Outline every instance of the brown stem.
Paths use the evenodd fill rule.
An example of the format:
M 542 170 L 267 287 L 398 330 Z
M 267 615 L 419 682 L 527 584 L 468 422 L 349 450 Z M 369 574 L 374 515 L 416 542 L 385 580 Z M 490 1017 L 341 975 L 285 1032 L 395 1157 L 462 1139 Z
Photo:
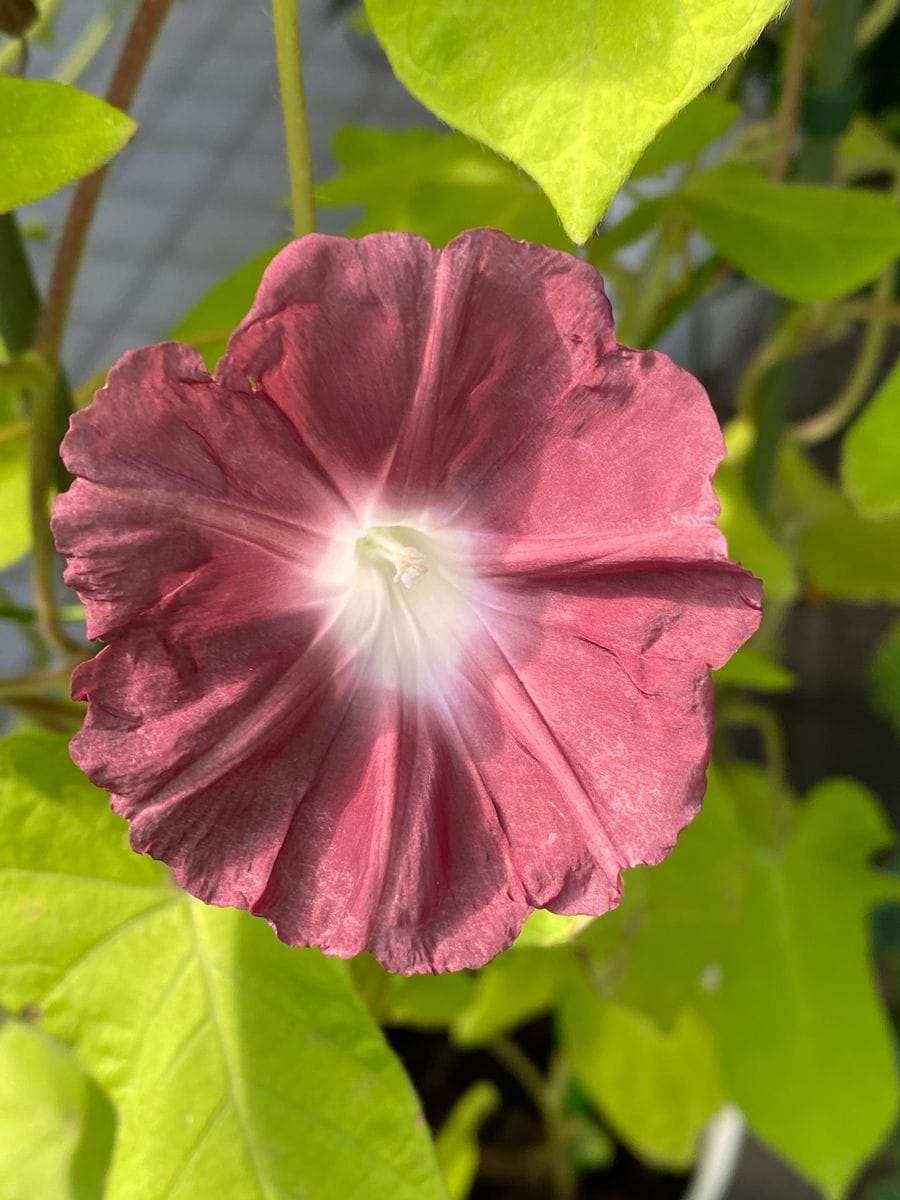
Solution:
M 35 395 L 32 428 L 30 503 L 33 542 L 32 565 L 36 608 L 40 626 L 48 641 L 66 654 L 83 656 L 83 648 L 69 639 L 60 625 L 55 593 L 56 561 L 49 525 L 49 497 L 57 465 L 56 387 L 44 387 Z M 61 342 L 79 266 L 108 170 L 103 168 L 81 181 L 74 192 L 56 255 L 46 298 L 38 326 L 35 344 L 36 353 L 57 373 Z M 173 0 L 142 0 L 129 32 L 107 92 L 107 102 L 123 110 L 130 108 L 157 36 Z
M 770 167 L 770 178 L 776 182 L 781 182 L 786 178 L 793 153 L 801 106 L 806 71 L 812 44 L 814 8 L 812 0 L 795 0 L 784 85 L 775 123 L 778 136 L 778 148 Z
M 108 169 L 104 167 L 80 182 L 74 193 L 56 255 L 36 341 L 36 349 L 47 361 L 56 362 L 69 305 L 78 270 Z M 173 0 L 142 0 L 128 35 L 106 95 L 109 104 L 126 111 L 130 108 L 157 36 Z

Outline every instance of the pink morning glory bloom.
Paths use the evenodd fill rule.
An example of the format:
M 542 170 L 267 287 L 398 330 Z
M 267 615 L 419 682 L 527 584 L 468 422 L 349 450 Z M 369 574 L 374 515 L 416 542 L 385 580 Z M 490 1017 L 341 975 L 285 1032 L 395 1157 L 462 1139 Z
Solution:
M 284 941 L 348 957 L 367 948 L 393 972 L 436 971 L 481 965 L 511 943 L 532 908 L 600 915 L 618 902 L 622 867 L 660 861 L 701 804 L 711 733 L 710 667 L 720 666 L 758 627 L 761 585 L 727 557 L 710 479 L 723 453 L 721 433 L 701 385 L 662 354 L 618 346 L 602 281 L 591 266 L 556 251 L 476 229 L 439 251 L 411 234 L 380 234 L 356 241 L 312 235 L 276 256 L 213 378 L 193 349 L 168 343 L 124 355 L 91 405 L 73 417 L 62 455 L 77 481 L 55 506 L 54 529 L 70 582 L 85 603 L 89 636 L 107 644 L 75 673 L 74 695 L 91 703 L 72 756 L 129 821 L 133 847 L 169 862 L 179 883 L 207 903 L 244 907 L 267 918 Z

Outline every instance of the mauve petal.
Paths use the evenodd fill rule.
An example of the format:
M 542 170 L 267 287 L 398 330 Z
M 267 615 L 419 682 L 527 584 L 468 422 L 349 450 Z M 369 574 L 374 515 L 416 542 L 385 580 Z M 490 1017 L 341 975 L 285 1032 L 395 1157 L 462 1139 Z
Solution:
M 487 790 L 496 800 L 498 815 L 509 840 L 511 858 L 530 904 L 560 912 L 601 914 L 619 902 L 621 869 L 641 863 L 656 863 L 668 853 L 684 825 L 696 814 L 703 796 L 712 729 L 712 689 L 704 663 L 684 664 L 613 651 L 572 634 L 536 628 L 527 620 L 492 613 L 485 619 L 485 635 L 465 658 L 463 673 L 467 686 L 450 702 L 470 758 L 477 762 Z
M 153 609 L 191 582 L 191 599 L 208 604 L 219 582 L 227 590 L 219 605 L 244 604 L 247 622 L 255 616 L 254 595 L 266 611 L 284 609 L 298 602 L 298 572 L 321 554 L 324 537 L 342 506 L 329 485 L 313 472 L 291 426 L 263 394 L 230 390 L 210 378 L 197 354 L 186 347 L 168 344 L 124 355 L 91 405 L 73 416 L 62 449 L 64 462 L 79 479 L 55 504 L 52 525 L 58 549 L 68 558 L 66 579 L 86 605 L 88 637 L 102 638 L 138 619 L 148 620 Z M 207 625 L 216 620 L 205 611 L 200 619 Z
M 697 380 L 661 353 L 632 351 L 618 345 L 598 358 L 562 397 L 535 396 L 535 406 L 542 406 L 542 418 L 504 462 L 502 471 L 491 472 L 468 506 L 455 516 L 464 524 L 512 535 L 506 553 L 517 555 L 517 533 L 525 534 L 529 543 L 544 539 L 551 558 L 592 557 L 602 560 L 631 561 L 635 559 L 726 556 L 725 540 L 714 528 L 719 509 L 711 481 L 726 448 L 705 391 Z
M 292 244 L 268 267 L 254 306 L 229 343 L 229 356 L 281 406 L 342 493 L 358 505 L 395 509 L 423 504 L 455 509 L 514 453 L 583 378 L 593 379 L 596 364 L 614 345 L 611 314 L 600 276 L 591 266 L 545 247 L 516 242 L 495 230 L 474 230 L 461 235 L 441 253 L 411 234 L 374 234 L 354 242 L 315 234 Z
M 358 241 L 313 234 L 292 243 L 277 255 L 264 274 L 254 305 L 229 342 L 227 357 L 272 397 L 348 504 L 364 508 L 386 472 L 415 393 L 429 336 L 431 303 L 438 252 L 425 241 L 407 234 L 379 234 Z
M 530 909 L 509 856 L 509 848 L 491 796 L 486 793 L 477 769 L 448 735 L 431 709 L 401 695 L 374 695 L 363 693 L 345 712 L 341 729 L 304 794 L 297 791 L 296 813 L 272 868 L 270 884 L 253 904 L 253 912 L 267 916 L 283 939 L 294 944 L 312 944 L 345 957 L 369 948 L 389 970 L 401 972 L 457 970 L 482 964 L 512 943 Z

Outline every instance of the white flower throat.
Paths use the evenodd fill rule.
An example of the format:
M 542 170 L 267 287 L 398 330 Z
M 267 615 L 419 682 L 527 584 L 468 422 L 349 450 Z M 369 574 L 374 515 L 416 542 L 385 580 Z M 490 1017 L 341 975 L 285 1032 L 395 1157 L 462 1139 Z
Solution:
M 423 516 L 412 522 L 373 521 L 364 529 L 337 533 L 318 577 L 334 607 L 333 631 L 348 648 L 366 657 L 365 675 L 380 685 L 414 695 L 440 695 L 459 660 L 465 640 L 478 623 L 473 604 L 478 588 L 468 566 L 465 536 L 444 527 L 433 528 Z
M 404 533 L 403 529 L 395 530 L 389 527 L 372 527 L 357 543 L 357 555 L 371 560 L 375 565 L 384 564 L 393 571 L 392 582 L 398 583 L 410 590 L 424 576 L 428 569 L 427 560 L 421 549 L 405 544 L 401 539 Z

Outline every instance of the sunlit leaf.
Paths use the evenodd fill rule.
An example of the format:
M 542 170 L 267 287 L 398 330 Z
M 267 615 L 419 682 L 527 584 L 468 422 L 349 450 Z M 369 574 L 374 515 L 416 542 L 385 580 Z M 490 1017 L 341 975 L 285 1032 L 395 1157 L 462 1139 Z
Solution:
M 0 425 L 0 514 L 0 571 L 21 558 L 27 551 L 30 545 L 29 498 L 29 444 L 28 427 L 18 420 L 5 426 Z
M 99 99 L 68 85 L 45 81 L 32 81 L 0 75 L 0 213 L 39 199 L 105 164 L 127 144 L 138 126 L 129 116 Z
M 744 165 L 727 164 L 692 178 L 678 194 L 677 200 L 693 223 L 722 256 L 757 281 L 785 296 L 802 302 L 831 299 L 847 294 L 878 275 L 900 251 L 900 214 L 892 197 L 863 190 L 774 183 Z
M 665 124 L 724 69 L 783 7 L 783 0 L 645 0 L 639 10 L 624 0 L 570 0 L 562 9 L 556 0 L 505 0 L 477 6 L 466 0 L 366 0 L 372 25 L 402 83 L 442 119 L 521 165 L 545 190 L 573 241 L 585 242 L 641 153 Z
M 278 942 L 266 924 L 242 912 L 206 907 L 175 888 L 161 865 L 128 851 L 123 824 L 69 762 L 64 738 L 22 734 L 0 745 L 0 809 L 4 831 L 0 852 L 0 1001 L 11 1010 L 38 1013 L 44 1029 L 75 1044 L 84 1064 L 117 1101 L 120 1123 L 106 1200 L 291 1200 L 303 1194 L 330 1199 L 383 1197 L 436 1198 L 446 1194 L 412 1091 L 402 1071 L 352 990 L 344 965 L 313 950 L 295 950 Z
M 114 1119 L 109 1103 L 86 1076 L 69 1049 L 54 1042 L 23 1022 L 8 1020 L 0 1030 L 0 1195 L 6 1200 L 101 1200 L 104 1176 L 112 1146 Z
M 557 914 L 543 909 L 533 911 L 526 921 L 515 943 L 515 947 L 540 946 L 546 947 L 561 945 L 571 941 L 596 918 L 589 916 L 569 916 Z

